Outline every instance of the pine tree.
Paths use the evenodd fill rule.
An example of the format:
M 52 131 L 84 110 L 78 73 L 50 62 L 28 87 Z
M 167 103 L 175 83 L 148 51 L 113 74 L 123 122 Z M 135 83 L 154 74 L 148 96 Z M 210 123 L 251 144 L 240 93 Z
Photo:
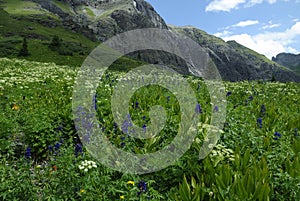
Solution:
M 22 47 L 19 52 L 18 56 L 25 57 L 30 55 L 29 51 L 28 50 L 27 40 L 24 36 L 23 40 Z
M 55 50 L 59 49 L 60 45 L 61 47 L 61 40 L 56 34 L 52 39 L 51 44 L 50 42 L 49 47 L 51 50 Z

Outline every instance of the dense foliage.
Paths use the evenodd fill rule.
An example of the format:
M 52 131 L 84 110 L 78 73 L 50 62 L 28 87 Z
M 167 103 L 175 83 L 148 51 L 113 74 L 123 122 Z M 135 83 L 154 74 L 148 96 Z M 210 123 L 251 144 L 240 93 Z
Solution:
M 130 175 L 111 170 L 95 160 L 81 143 L 74 125 L 71 107 L 73 87 L 76 71 L 66 66 L 58 66 L 52 63 L 41 63 L 22 60 L 0 58 L 0 65 L 0 150 L 0 172 L 1 176 L 0 189 L 0 200 L 146 200 L 297 200 L 300 196 L 300 125 L 300 83 L 256 82 L 239 82 L 235 83 L 225 82 L 227 97 L 227 116 L 221 138 L 211 154 L 203 160 L 198 160 L 198 153 L 207 128 L 199 128 L 198 135 L 191 147 L 175 164 L 158 172 L 144 175 Z M 115 84 L 124 73 L 109 71 L 102 79 L 97 90 L 96 106 L 100 123 L 108 139 L 116 146 L 129 152 L 140 153 L 155 152 L 170 142 L 176 134 L 180 117 L 179 103 L 171 92 L 156 85 L 141 88 L 131 97 L 129 109 L 133 122 L 146 129 L 150 122 L 149 108 L 154 105 L 162 105 L 167 112 L 166 126 L 155 138 L 147 140 L 137 140 L 126 135 L 114 123 L 111 113 L 110 98 Z M 194 77 L 186 77 L 196 94 L 201 111 L 199 122 L 209 123 L 211 110 L 210 99 L 202 80 Z

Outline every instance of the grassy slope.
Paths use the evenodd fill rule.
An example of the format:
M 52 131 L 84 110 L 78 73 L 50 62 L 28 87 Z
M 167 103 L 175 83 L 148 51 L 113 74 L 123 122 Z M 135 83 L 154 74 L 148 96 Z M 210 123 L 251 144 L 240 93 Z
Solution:
M 59 26 L 53 28 L 47 27 L 35 22 L 36 18 L 46 21 L 50 19 L 53 21 L 59 21 L 58 17 L 39 8 L 36 3 L 16 0 L 11 1 L 5 1 L 0 6 L 4 9 L 0 9 L 0 42 L 1 46 L 0 51 L 0 57 L 11 57 L 9 58 L 17 57 L 18 52 L 21 47 L 23 37 L 28 38 L 28 48 L 31 55 L 25 59 L 43 62 L 54 62 L 61 65 L 80 66 L 83 61 L 90 51 L 100 43 L 94 42 L 80 34 L 71 31 Z M 52 37 L 56 35 L 65 43 L 66 43 L 70 51 L 82 49 L 73 53 L 73 56 L 64 56 L 55 51 L 51 51 L 48 47 L 48 45 L 51 41 Z

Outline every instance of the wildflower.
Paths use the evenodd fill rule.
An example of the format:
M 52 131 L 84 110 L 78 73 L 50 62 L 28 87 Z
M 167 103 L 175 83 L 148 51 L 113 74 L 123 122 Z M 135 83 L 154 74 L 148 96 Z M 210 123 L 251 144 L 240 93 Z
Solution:
M 260 106 L 262 107 L 261 108 L 260 112 L 261 116 L 264 116 L 266 111 L 266 108 L 264 104 Z
M 97 109 L 97 94 L 96 94 L 94 96 L 93 94 L 93 99 L 92 102 L 93 100 L 92 104 L 93 102 L 93 107 L 96 111 Z
M 135 182 L 134 184 L 134 181 L 128 181 L 127 184 L 130 184 L 134 186 Z
M 138 189 L 140 190 L 138 193 L 139 196 L 142 192 L 143 193 L 147 191 L 147 183 L 146 182 L 142 180 L 143 181 L 140 181 L 138 185 Z
M 121 142 L 120 145 L 123 149 L 125 146 L 125 142 Z
M 121 198 L 119 199 L 124 199 L 126 197 L 123 195 L 119 197 Z
M 85 171 L 83 172 L 88 172 L 88 170 L 93 168 L 97 168 L 97 166 L 95 162 L 91 161 L 84 160 L 86 161 L 82 161 L 81 163 L 78 167 L 79 169 Z
M 147 127 L 144 123 L 142 127 L 144 131 L 145 133 L 146 131 L 146 127 Z
M 84 188 L 83 190 L 82 188 L 80 191 L 81 194 L 85 192 Z
M 129 113 L 127 116 L 127 120 L 126 118 L 123 123 L 121 128 L 122 130 L 125 134 L 129 134 L 128 130 L 130 126 L 131 128 L 132 124 L 132 121 Z
M 29 147 L 26 149 L 25 156 L 27 159 L 31 158 L 31 148 Z
M 139 102 L 137 100 L 135 103 L 135 109 L 139 108 Z
M 197 104 L 195 110 L 196 113 L 198 114 L 202 113 L 202 109 L 200 104 Z
M 168 103 L 170 100 L 170 96 L 166 96 L 168 97 L 166 98 Z
M 228 91 L 226 95 L 227 97 L 231 95 L 233 93 L 230 91 Z
M 57 142 L 54 146 L 55 149 L 58 150 L 60 148 L 61 144 Z
M 57 166 L 55 165 L 53 165 L 52 168 L 54 171 L 57 171 Z
M 62 132 L 63 130 L 63 126 L 61 125 L 57 127 L 57 132 Z
M 82 146 L 80 143 L 77 143 L 75 147 L 75 154 L 77 158 L 78 156 L 79 152 L 81 155 L 83 153 Z
M 21 107 L 15 104 L 13 104 L 12 109 L 15 110 L 19 110 L 20 108 Z
M 274 135 L 274 137 L 275 135 L 274 140 L 280 140 L 278 139 L 282 137 L 282 136 L 279 132 L 275 132 Z
M 209 196 L 212 197 L 213 196 L 213 192 L 211 192 L 213 191 L 209 192 Z
M 253 100 L 254 99 L 252 95 L 249 97 L 249 100 Z
M 257 121 L 257 125 L 258 123 L 259 128 L 262 128 L 262 118 L 258 118 Z
M 219 107 L 217 106 L 215 106 L 213 111 L 215 112 L 219 112 Z

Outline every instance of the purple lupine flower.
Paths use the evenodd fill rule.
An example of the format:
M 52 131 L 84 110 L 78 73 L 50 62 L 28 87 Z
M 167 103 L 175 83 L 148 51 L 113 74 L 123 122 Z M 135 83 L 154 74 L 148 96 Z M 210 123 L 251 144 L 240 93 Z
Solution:
M 60 147 L 61 145 L 58 141 L 54 146 L 54 147 L 57 151 Z
M 279 132 L 275 132 L 274 135 L 274 140 L 280 140 L 278 139 L 282 137 L 282 136 Z
M 146 124 L 143 124 L 142 129 L 143 127 L 144 132 L 146 132 L 146 126 L 147 128 Z
M 257 125 L 260 127 L 258 128 L 262 128 L 262 118 L 258 118 L 257 121 Z
M 213 111 L 215 112 L 219 112 L 219 107 L 217 106 L 215 106 Z
M 124 148 L 125 146 L 125 142 L 121 142 L 120 144 L 121 148 Z
M 143 181 L 140 181 L 138 185 L 138 189 L 140 190 L 138 193 L 139 196 L 142 192 L 143 193 L 147 191 L 147 183 L 146 182 L 142 180 Z
M 266 111 L 266 107 L 263 103 L 263 105 L 261 105 L 261 109 L 260 112 L 261 116 L 264 116 Z
M 252 95 L 249 97 L 249 100 L 253 101 L 252 100 L 254 99 Z
M 195 113 L 199 114 L 202 113 L 202 109 L 200 104 L 199 103 L 196 105 L 195 112 Z
M 75 155 L 77 158 L 79 154 L 83 154 L 83 152 L 82 145 L 79 143 L 77 143 L 75 147 Z
M 125 134 L 129 134 L 128 130 L 130 126 L 131 128 L 132 124 L 132 121 L 129 113 L 127 116 L 127 120 L 126 118 L 123 123 L 121 128 L 122 130 Z
M 233 93 L 230 91 L 228 91 L 226 95 L 227 97 L 231 95 Z
M 94 94 L 93 96 L 92 105 L 93 103 L 93 107 L 96 111 L 97 109 L 97 94 Z
M 25 157 L 26 159 L 30 159 L 31 157 L 31 149 L 32 148 L 28 147 L 25 152 Z

